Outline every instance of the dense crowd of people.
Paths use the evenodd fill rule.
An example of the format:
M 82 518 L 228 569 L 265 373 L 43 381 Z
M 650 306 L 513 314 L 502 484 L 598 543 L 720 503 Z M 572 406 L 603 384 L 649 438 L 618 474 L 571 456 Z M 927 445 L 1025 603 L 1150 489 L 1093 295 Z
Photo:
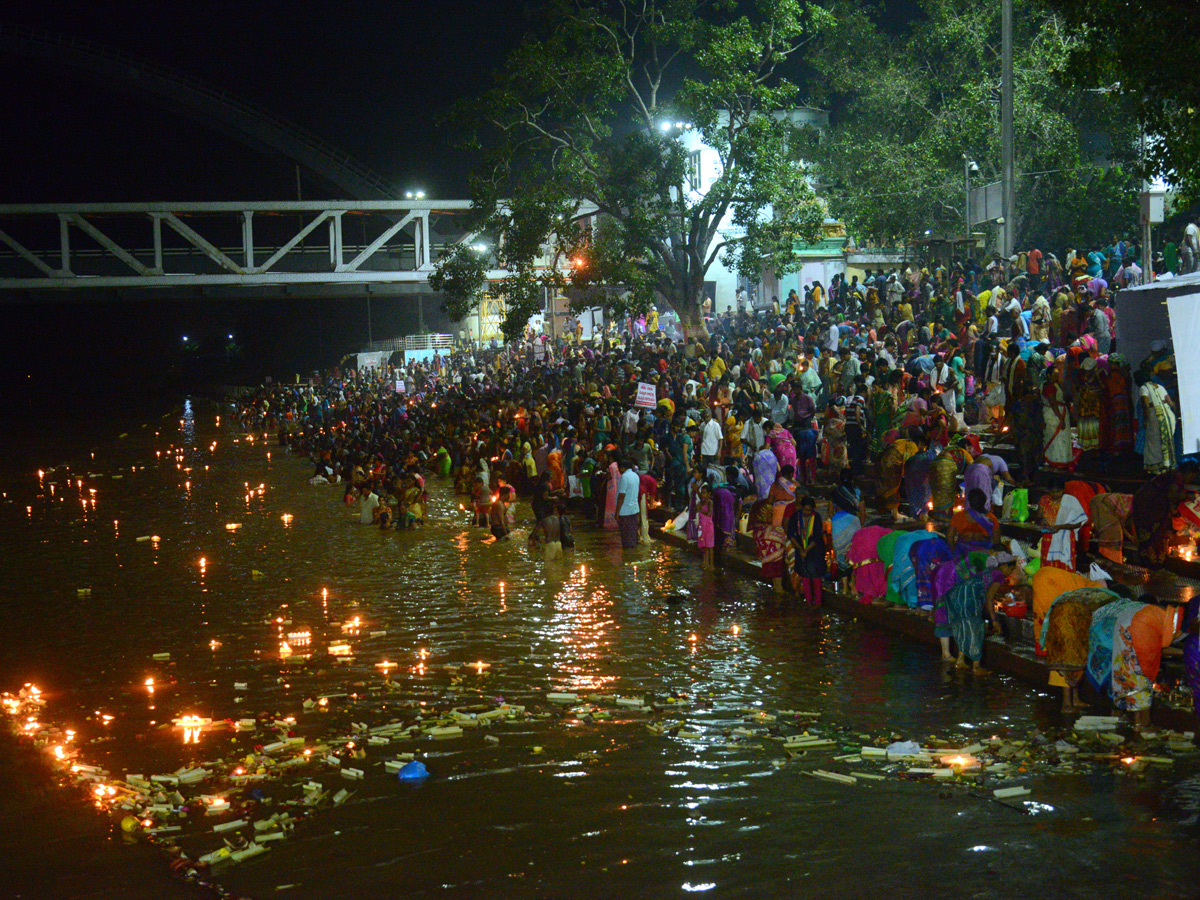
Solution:
M 743 544 L 778 593 L 794 591 L 816 606 L 830 582 L 855 591 L 863 602 L 898 605 L 931 614 L 946 659 L 981 669 L 987 627 L 999 627 L 998 616 L 1030 609 L 1038 651 L 1046 656 L 1069 709 L 1084 673 L 1121 708 L 1146 715 L 1163 650 L 1184 628 L 1179 606 L 1135 596 L 1102 568 L 1121 569 L 1128 538 L 1143 564 L 1154 565 L 1191 544 L 1187 521 L 1195 461 L 1180 454 L 1173 356 L 1163 341 L 1143 360 L 1123 359 L 1109 290 L 1140 281 L 1136 249 L 1116 239 L 1106 252 L 1067 253 L 1062 263 L 1035 250 L 989 264 L 936 263 L 819 284 L 764 311 L 733 310 L 708 319 L 708 334 L 676 341 L 658 330 L 657 313 L 626 320 L 586 343 L 574 328 L 557 341 L 542 335 L 500 349 L 461 348 L 447 355 L 382 370 L 330 372 L 308 385 L 267 385 L 242 399 L 242 426 L 270 431 L 315 462 L 314 482 L 338 482 L 365 522 L 388 528 L 419 527 L 425 519 L 425 480 L 431 473 L 453 480 L 478 525 L 505 541 L 514 527 L 516 497 L 528 498 L 535 518 L 528 539 L 553 560 L 574 543 L 567 509 L 619 534 L 624 549 L 648 541 L 651 511 L 665 506 L 666 526 L 698 545 L 708 567 Z M 1132 468 L 1140 452 L 1146 478 L 1111 491 L 1089 478 Z M 1001 521 L 1023 523 L 1032 515 L 1042 522 L 1032 544 L 1001 538 Z M 1200 654 L 1193 626 L 1187 657 L 1200 685 Z

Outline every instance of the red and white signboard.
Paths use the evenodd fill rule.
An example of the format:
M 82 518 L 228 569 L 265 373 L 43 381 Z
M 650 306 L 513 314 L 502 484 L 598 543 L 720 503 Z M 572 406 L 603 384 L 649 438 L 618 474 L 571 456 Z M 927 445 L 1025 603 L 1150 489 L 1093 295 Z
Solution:
M 656 388 L 654 384 L 646 383 L 638 383 L 638 389 L 637 396 L 634 407 L 644 409 L 655 409 L 657 401 Z

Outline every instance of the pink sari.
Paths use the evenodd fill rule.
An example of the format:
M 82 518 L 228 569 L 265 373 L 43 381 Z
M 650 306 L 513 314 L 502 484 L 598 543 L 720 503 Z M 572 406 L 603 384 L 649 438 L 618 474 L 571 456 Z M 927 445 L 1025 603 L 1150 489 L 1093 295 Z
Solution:
M 780 468 L 790 464 L 795 469 L 797 456 L 795 441 L 790 432 L 782 428 L 777 428 L 772 430 L 768 439 L 772 450 L 778 461 Z
M 605 512 L 603 523 L 603 527 L 608 530 L 613 530 L 617 529 L 616 512 L 616 505 L 620 475 L 619 469 L 616 463 L 611 462 L 608 469 L 609 477 L 607 486 Z
M 890 529 L 879 526 L 868 526 L 858 530 L 852 537 L 848 558 L 854 569 L 854 584 L 861 603 L 869 603 L 883 598 L 887 594 L 886 566 L 878 557 L 877 546 L 880 539 L 890 533 Z

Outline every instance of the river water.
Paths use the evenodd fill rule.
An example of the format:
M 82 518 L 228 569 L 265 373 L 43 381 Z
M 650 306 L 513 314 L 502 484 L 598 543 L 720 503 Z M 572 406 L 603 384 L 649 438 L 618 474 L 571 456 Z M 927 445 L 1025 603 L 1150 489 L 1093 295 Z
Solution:
M 384 532 L 360 524 L 335 487 L 307 485 L 312 467 L 260 439 L 250 443 L 218 423 L 219 407 L 187 403 L 181 416 L 140 428 L 53 473 L 24 472 L 5 486 L 0 688 L 36 682 L 49 698 L 43 717 L 79 729 L 80 757 L 118 772 L 161 772 L 245 750 L 247 741 L 213 730 L 186 744 L 169 720 L 184 714 L 236 719 L 267 712 L 298 717 L 298 731 L 318 737 L 390 707 L 507 701 L 547 715 L 505 723 L 449 741 L 411 741 L 371 755 L 348 803 L 313 815 L 268 854 L 223 872 L 219 881 L 252 897 L 662 897 L 701 893 L 711 897 L 1016 896 L 1195 896 L 1200 766 L 1186 759 L 1141 779 L 1114 775 L 1033 776 L 1030 802 L 1013 809 L 962 791 L 894 779 L 850 786 L 814 780 L 772 742 L 729 735 L 751 711 L 801 710 L 821 713 L 818 725 L 851 737 L 973 740 L 1057 728 L 1056 699 L 1001 675 L 979 678 L 944 670 L 930 649 L 869 626 L 773 602 L 767 589 L 732 575 L 703 573 L 695 559 L 658 543 L 622 555 L 616 535 L 577 526 L 578 548 L 558 564 L 529 556 L 521 527 L 504 543 L 474 528 L 447 484 L 431 478 L 428 524 L 416 531 Z M 88 839 L 70 845 L 96 875 L 54 896 L 166 897 L 162 885 L 127 880 L 127 865 L 163 866 L 114 840 Z M 676 697 L 677 714 L 621 712 L 594 721 L 546 703 L 548 690 Z M 419 786 L 400 784 L 378 764 L 397 750 L 417 751 L 432 775 Z M 44 804 L 58 817 L 93 815 L 81 804 L 59 808 L 54 789 L 25 810 L 35 820 Z M 30 839 L 19 821 L 0 819 L 11 852 Z M 301 712 L 304 699 L 333 695 L 327 714 Z M 645 725 L 666 720 L 699 737 L 652 733 Z M 38 873 L 25 867 L 20 896 L 36 896 Z M 325 649 L 348 642 L 354 661 L 335 662 Z M 52 864 L 56 850 L 26 846 L 30 858 Z

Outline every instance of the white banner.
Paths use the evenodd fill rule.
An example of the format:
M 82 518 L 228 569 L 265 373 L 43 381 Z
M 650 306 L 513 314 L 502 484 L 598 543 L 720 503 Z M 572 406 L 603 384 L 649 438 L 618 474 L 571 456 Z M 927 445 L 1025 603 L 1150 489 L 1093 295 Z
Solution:
M 1200 354 L 1194 349 L 1200 347 L 1200 293 L 1170 297 L 1167 302 L 1178 377 L 1180 427 L 1182 431 L 1183 453 L 1194 453 L 1200 450 Z
M 377 351 L 375 352 L 358 353 L 356 367 L 359 373 L 364 373 L 370 370 L 379 370 L 386 367 L 387 362 L 391 355 L 391 351 Z
M 657 403 L 656 386 L 651 383 L 638 383 L 638 389 L 637 396 L 634 407 L 644 409 L 655 409 Z

